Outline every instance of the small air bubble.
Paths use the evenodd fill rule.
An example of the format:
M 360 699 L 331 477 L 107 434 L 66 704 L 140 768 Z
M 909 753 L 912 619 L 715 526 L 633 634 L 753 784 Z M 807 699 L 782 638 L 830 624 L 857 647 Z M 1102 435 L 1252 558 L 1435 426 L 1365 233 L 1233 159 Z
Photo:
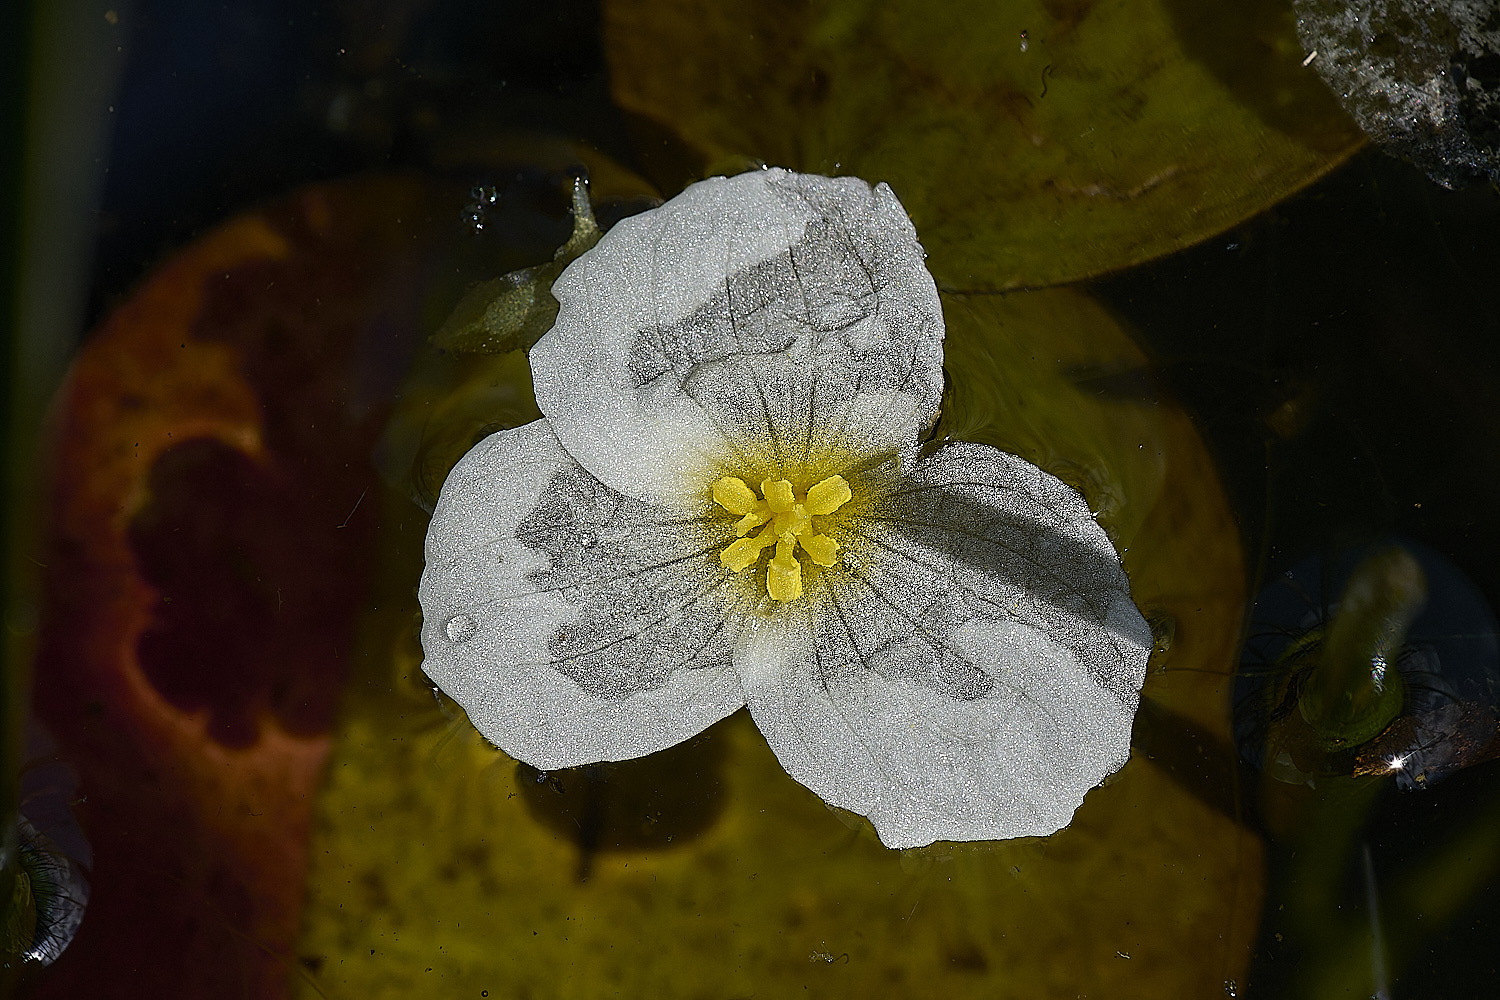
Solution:
M 475 185 L 470 192 L 470 202 L 465 206 L 463 217 L 472 235 L 476 236 L 484 232 L 488 210 L 497 206 L 500 200 L 500 188 L 489 185 Z
M 449 619 L 444 628 L 446 634 L 450 641 L 457 643 L 467 641 L 478 631 L 478 622 L 472 617 L 465 614 L 460 614 Z

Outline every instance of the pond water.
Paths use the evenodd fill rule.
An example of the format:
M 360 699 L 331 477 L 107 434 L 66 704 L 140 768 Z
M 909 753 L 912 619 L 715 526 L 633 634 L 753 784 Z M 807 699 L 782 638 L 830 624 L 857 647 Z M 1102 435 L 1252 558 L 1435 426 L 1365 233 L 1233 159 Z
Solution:
M 4 989 L 17 996 L 470 997 L 1455 997 L 1493 992 L 1500 870 L 1499 528 L 1486 505 L 1500 487 L 1500 194 L 1490 179 L 1412 165 L 1368 144 L 1300 47 L 1291 4 L 1260 0 L 1221 18 L 1175 0 L 911 4 L 388 0 L 313 7 L 270 0 L 38 5 L 28 29 L 32 112 L 67 108 L 25 134 L 12 383 L 8 626 L 8 800 Z M 546 311 L 553 253 L 570 238 L 573 179 L 584 176 L 601 229 L 655 206 L 698 178 L 767 166 L 887 181 L 911 216 L 943 303 L 945 389 L 930 443 L 973 441 L 1019 455 L 1079 491 L 1116 548 L 1154 642 L 1126 762 L 1051 836 L 887 849 L 864 816 L 828 806 L 790 776 L 744 709 L 663 751 L 626 761 L 544 771 L 495 749 L 422 671 L 420 580 L 427 523 L 449 471 L 479 439 L 541 418 L 525 348 L 547 324 L 514 322 L 515 342 L 432 340 L 470 290 L 505 273 Z M 585 561 L 601 537 L 584 533 L 563 555 Z M 464 642 L 480 625 L 454 616 L 446 634 Z

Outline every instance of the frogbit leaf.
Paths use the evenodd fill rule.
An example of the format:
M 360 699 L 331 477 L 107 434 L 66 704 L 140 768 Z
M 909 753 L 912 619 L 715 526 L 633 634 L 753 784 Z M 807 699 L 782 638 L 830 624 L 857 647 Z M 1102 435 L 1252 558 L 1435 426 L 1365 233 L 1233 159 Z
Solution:
M 1238 223 L 1323 175 L 1360 147 L 1364 139 L 1303 60 L 1288 6 L 1267 0 L 1220 5 L 1178 0 L 895 0 L 607 0 L 604 9 L 613 93 L 655 151 L 676 146 L 682 155 L 655 168 L 664 190 L 677 177 L 707 174 L 745 157 L 821 174 L 849 173 L 889 183 L 910 211 L 931 256 L 929 265 L 943 290 L 985 291 L 1066 283 L 1130 266 L 1182 248 Z

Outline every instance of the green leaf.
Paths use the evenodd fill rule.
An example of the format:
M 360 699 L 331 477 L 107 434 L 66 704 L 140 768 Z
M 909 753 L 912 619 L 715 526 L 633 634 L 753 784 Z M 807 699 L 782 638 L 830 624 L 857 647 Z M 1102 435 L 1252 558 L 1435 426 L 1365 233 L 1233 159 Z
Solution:
M 643 155 L 665 190 L 699 172 L 736 168 L 747 157 L 803 171 L 888 181 L 913 217 L 941 288 L 987 290 L 1060 284 L 1124 268 L 1196 243 L 1261 211 L 1335 167 L 1363 143 L 1362 137 L 1303 59 L 1289 6 L 1270 0 L 1223 5 L 1177 0 L 899 0 L 882 4 L 862 0 L 607 0 L 606 38 L 616 100 L 637 116 Z M 675 177 L 662 159 L 664 137 L 685 148 Z

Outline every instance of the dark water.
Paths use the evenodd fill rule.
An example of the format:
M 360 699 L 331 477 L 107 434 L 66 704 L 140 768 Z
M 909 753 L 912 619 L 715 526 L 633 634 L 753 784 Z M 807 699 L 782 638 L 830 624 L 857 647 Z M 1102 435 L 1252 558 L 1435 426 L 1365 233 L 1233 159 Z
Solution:
M 1195 412 L 1234 504 L 1258 584 L 1286 572 L 1306 557 L 1333 553 L 1392 533 L 1427 541 L 1454 561 L 1493 603 L 1500 580 L 1493 554 L 1500 542 L 1482 499 L 1496 487 L 1500 464 L 1495 381 L 1500 293 L 1492 277 L 1500 263 L 1500 206 L 1492 189 L 1442 190 L 1408 166 L 1372 150 L 1296 198 L 1216 240 L 1100 286 L 1112 305 L 1131 318 L 1152 351 L 1158 376 Z M 1491 763 L 1420 794 L 1382 788 L 1361 833 L 1375 855 L 1374 879 L 1386 885 L 1430 860 L 1432 846 L 1466 824 L 1493 831 L 1497 776 Z M 1493 871 L 1442 931 L 1424 936 L 1390 996 L 1483 995 L 1497 972 L 1483 942 L 1494 933 Z M 1248 995 L 1282 995 L 1310 949 L 1284 934 L 1276 909 L 1299 894 L 1295 853 L 1284 846 L 1272 854 L 1272 890 L 1264 915 Z M 1345 855 L 1332 899 L 1341 911 L 1367 907 L 1359 857 Z M 1290 437 L 1276 433 L 1275 419 L 1291 410 L 1313 411 Z
M 1296 565 L 1397 536 L 1440 552 L 1492 607 L 1500 600 L 1500 387 L 1500 195 L 1488 185 L 1443 190 L 1417 169 L 1370 149 L 1270 210 L 1189 249 L 1083 285 L 1126 328 L 1148 360 L 1146 371 L 1076 371 L 1075 384 L 1103 400 L 1180 403 L 1211 455 L 1237 529 L 1250 596 Z M 163 260 L 228 218 L 317 182 L 392 170 L 421 179 L 409 225 L 434 252 L 404 260 L 406 278 L 359 278 L 432 328 L 466 283 L 546 259 L 568 233 L 563 168 L 553 154 L 489 163 L 458 140 L 543 132 L 579 141 L 647 175 L 661 138 L 612 104 L 596 5 L 415 1 L 327 4 L 145 0 L 118 11 L 126 30 L 87 293 L 87 328 L 97 328 Z M 175 706 L 211 714 L 230 748 L 255 744 L 244 701 L 264 696 L 295 733 L 330 733 L 338 709 L 389 723 L 393 739 L 429 740 L 425 759 L 475 771 L 473 787 L 515 796 L 537 830 L 563 846 L 558 911 L 604 858 L 626 859 L 715 835 L 734 787 L 724 775 L 753 739 L 727 728 L 643 762 L 549 776 L 510 764 L 479 765 L 463 726 L 449 726 L 416 675 L 410 618 L 368 627 L 379 608 L 411 606 L 425 517 L 417 503 L 433 491 L 382 427 L 400 400 L 482 383 L 502 387 L 453 420 L 448 448 L 483 428 L 532 418 L 524 376 L 423 361 L 421 337 L 409 330 L 354 352 L 337 391 L 362 401 L 370 416 L 337 445 L 371 461 L 344 480 L 267 476 L 231 449 L 179 451 L 153 473 L 220 512 L 231 528 L 199 543 L 172 532 L 193 515 L 162 500 L 132 525 L 134 551 L 155 586 L 193 604 L 195 619 L 250 633 L 291 595 L 264 583 L 274 572 L 292 577 L 303 550 L 278 550 L 266 521 L 321 523 L 336 510 L 353 537 L 330 544 L 327 559 L 367 582 L 357 596 L 308 584 L 295 598 L 324 612 L 295 627 L 301 652 L 287 653 L 275 636 L 236 649 L 232 663 L 276 659 L 278 668 L 238 667 L 241 686 L 200 693 L 165 660 L 155 675 Z M 1136 735 L 1195 801 L 1262 848 L 1233 877 L 1265 894 L 1246 929 L 1249 958 L 1179 957 L 1230 996 L 1356 996 L 1371 980 L 1395 998 L 1487 996 L 1496 980 L 1500 770 L 1473 735 L 1472 763 L 1428 789 L 1400 791 L 1393 780 L 1283 788 L 1239 753 L 1166 713 Z M 110 812 L 115 848 L 162 866 L 142 879 L 166 902 L 199 894 L 213 905 L 179 921 L 128 929 L 142 965 L 166 964 L 164 976 L 121 973 L 100 995 L 148 995 L 135 982 L 172 983 L 180 960 L 184 995 L 209 995 L 215 963 L 246 961 L 245 936 L 298 940 L 266 913 L 297 923 L 302 884 L 266 890 L 291 908 L 260 907 L 253 877 L 186 859 L 146 809 Z M 357 913 L 261 970 L 227 975 L 252 995 L 341 995 L 339 964 L 365 952 Z M 395 853 L 341 881 L 356 888 L 308 892 L 319 907 L 365 906 L 395 938 L 429 935 L 438 954 L 443 892 L 419 903 L 390 868 Z M 416 966 L 387 982 L 391 995 L 509 996 L 518 983 L 545 995 L 550 976 L 527 966 L 569 955 L 562 945 L 534 952 L 526 924 L 454 908 L 456 920 L 491 920 L 511 978 L 432 987 Z M 951 869 L 979 881 L 1022 870 L 1024 853 L 905 858 L 893 868 L 869 842 L 827 837 L 806 853 L 858 857 L 829 877 L 863 885 Z M 987 919 L 950 900 L 941 961 L 980 996 L 988 976 L 1010 977 L 1028 995 L 1065 995 L 1069 971 L 1000 968 L 995 947 L 956 926 Z M 274 427 L 310 410 L 299 389 L 343 347 L 308 347 L 283 316 L 291 347 L 263 346 L 268 363 L 253 374 Z M 659 995 L 730 996 L 756 979 L 756 951 L 736 951 L 721 981 L 712 929 L 701 930 L 695 973 L 658 984 Z M 927 897 L 894 895 L 816 927 L 869 928 L 877 953 Z M 440 880 L 480 884 L 505 867 L 505 837 L 459 845 Z M 788 946 L 810 968 L 841 970 L 870 956 L 856 947 L 813 939 Z M 62 997 L 90 976 L 64 960 L 26 973 L 25 991 Z M 99 794 L 154 802 L 128 781 L 174 782 L 166 751 Z M 1060 923 L 1122 963 L 1169 938 L 1127 947 L 1064 914 Z M 336 449 L 311 431 L 287 431 L 272 443 L 312 465 Z M 110 895 L 108 865 L 97 868 L 98 921 L 144 919 Z M 931 996 L 928 985 L 893 961 L 882 987 L 891 996 Z M 559 978 L 575 996 L 611 995 L 608 963 L 586 966 L 604 979 Z M 106 704 L 89 703 L 91 739 L 127 739 Z M 417 813 L 429 805 L 400 787 L 421 785 L 423 771 L 380 800 L 384 809 Z M 361 647 L 301 661 L 309 642 L 332 647 L 362 627 Z M 348 277 L 330 261 L 296 308 Z M 302 818 L 300 842 L 330 843 L 329 820 Z M 497 207 L 464 219 L 475 189 L 501 192 Z M 347 195 L 355 207 L 411 193 L 384 188 Z M 695 903 L 734 923 L 733 894 Z M 849 995 L 850 983 L 823 978 L 810 995 Z M 120 951 L 90 944 L 95 961 L 131 963 Z M 1089 995 L 1114 996 L 1103 974 L 1088 974 Z M 188 564 L 201 557 L 224 571 L 200 580 Z M 234 308 L 257 309 L 249 277 Z M 363 243 L 351 236 L 336 251 L 355 260 Z M 410 764 L 370 750 L 371 767 Z M 334 748 L 335 771 L 361 759 Z M 601 223 L 632 209 L 601 204 Z

